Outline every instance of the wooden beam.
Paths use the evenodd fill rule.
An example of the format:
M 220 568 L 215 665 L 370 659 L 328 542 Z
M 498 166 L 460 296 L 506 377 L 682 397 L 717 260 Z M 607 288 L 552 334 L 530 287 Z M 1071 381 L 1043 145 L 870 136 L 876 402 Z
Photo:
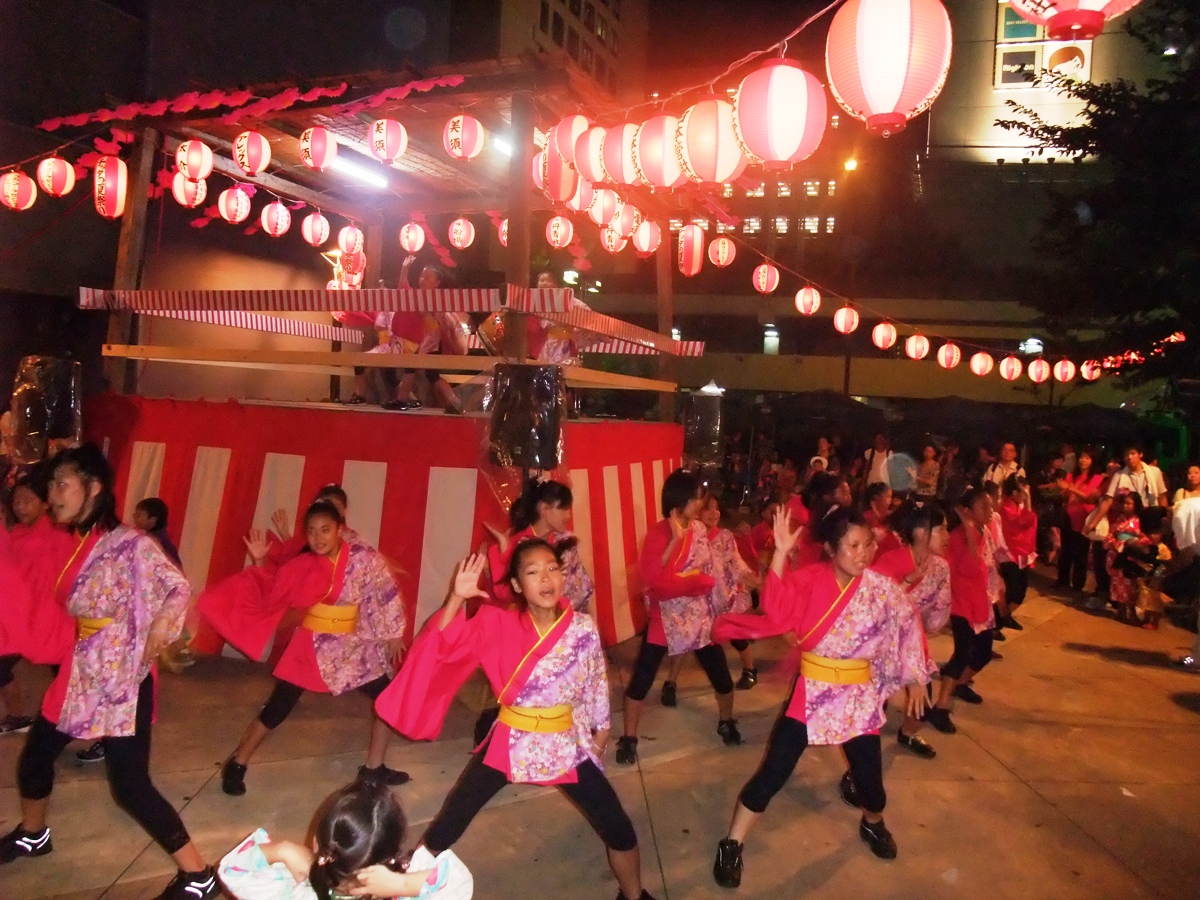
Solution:
M 506 251 L 506 282 L 511 285 L 528 286 L 530 282 L 531 237 L 529 172 L 531 167 L 534 123 L 533 101 L 525 94 L 515 94 L 511 100 L 511 124 L 510 143 L 513 149 L 510 165 L 508 192 L 508 237 Z M 528 356 L 528 335 L 522 319 L 512 335 L 512 353 L 518 360 Z
M 662 238 L 656 254 L 657 331 L 662 335 L 672 335 L 674 312 L 673 276 L 675 262 L 672 235 L 668 222 L 660 222 Z M 674 422 L 676 412 L 674 392 L 662 394 L 659 399 L 659 419 L 664 422 Z M 671 355 L 660 352 L 658 362 L 658 372 L 661 380 L 670 381 L 674 375 L 674 361 Z

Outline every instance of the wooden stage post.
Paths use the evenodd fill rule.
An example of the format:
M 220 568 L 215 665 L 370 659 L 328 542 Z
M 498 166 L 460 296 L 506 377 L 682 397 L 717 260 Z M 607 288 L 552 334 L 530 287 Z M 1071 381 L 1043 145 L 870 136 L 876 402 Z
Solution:
M 663 238 L 656 252 L 657 329 L 659 334 L 670 335 L 673 327 L 674 311 L 673 284 L 674 256 L 672 238 L 669 222 L 662 222 L 660 226 Z M 659 415 L 661 422 L 674 422 L 676 409 L 674 392 L 661 394 L 659 400 Z M 674 357 L 665 353 L 659 353 L 658 379 L 668 383 L 674 380 Z
M 512 94 L 511 99 L 511 133 L 510 140 L 513 150 L 509 168 L 508 199 L 509 226 L 505 273 L 507 284 L 529 287 L 530 277 L 531 239 L 529 174 L 532 162 L 532 149 L 534 134 L 534 112 L 532 100 L 524 94 Z M 522 362 L 528 357 L 527 333 L 522 320 L 521 327 L 513 328 L 506 345 L 513 347 L 513 357 Z

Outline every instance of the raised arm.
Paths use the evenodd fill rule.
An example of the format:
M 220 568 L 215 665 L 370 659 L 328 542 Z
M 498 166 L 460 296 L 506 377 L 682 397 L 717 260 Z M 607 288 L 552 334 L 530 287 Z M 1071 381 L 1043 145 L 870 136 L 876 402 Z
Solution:
M 456 568 L 452 586 L 438 618 L 438 628 L 443 630 L 447 628 L 461 609 L 464 603 L 473 598 L 488 599 L 488 594 L 479 587 L 479 579 L 487 564 L 484 554 L 474 554 L 459 563 Z

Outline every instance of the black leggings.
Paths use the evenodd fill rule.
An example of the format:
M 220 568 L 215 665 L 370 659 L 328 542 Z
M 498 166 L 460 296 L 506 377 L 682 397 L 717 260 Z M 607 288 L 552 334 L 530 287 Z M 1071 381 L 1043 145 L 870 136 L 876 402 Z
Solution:
M 257 719 L 267 728 L 273 730 L 279 726 L 293 710 L 304 692 L 303 688 L 289 682 L 277 678 L 275 686 Z M 377 699 L 391 681 L 386 675 L 379 677 L 356 688 L 373 700 Z
M 1028 587 L 1028 569 L 1020 567 L 1016 562 L 1003 562 L 998 565 L 999 573 L 1005 585 L 1005 598 L 1010 607 L 1015 607 L 1024 601 Z
M 763 760 L 759 768 L 743 788 L 739 798 L 740 803 L 754 813 L 763 813 L 771 800 L 786 784 L 808 744 L 807 728 L 805 724 L 786 715 L 787 702 L 771 733 Z M 865 734 L 854 737 L 842 745 L 850 767 L 850 773 L 864 810 L 874 814 L 882 813 L 886 805 L 886 794 L 883 784 L 881 740 L 878 734 Z
M 1082 591 L 1086 583 L 1089 561 L 1090 546 L 1091 542 L 1080 532 L 1073 530 L 1068 523 L 1061 531 L 1062 544 L 1058 564 L 1058 584 Z
M 152 783 L 149 772 L 154 695 L 153 679 L 148 675 L 138 689 L 135 732 L 132 736 L 104 738 L 107 775 L 116 802 L 169 854 L 175 854 L 190 842 L 190 837 L 177 812 Z M 73 739 L 39 714 L 30 730 L 18 761 L 17 779 L 20 796 L 29 800 L 41 800 L 50 796 L 53 788 L 55 761 Z
M 21 658 L 20 654 L 8 654 L 0 656 L 0 689 L 4 689 L 15 680 L 14 669 Z
M 743 652 L 748 649 L 751 643 L 749 640 L 737 639 L 730 640 L 730 644 L 738 653 Z
M 456 843 L 479 812 L 495 795 L 509 783 L 505 774 L 485 764 L 483 760 L 487 748 L 482 748 L 473 755 L 420 842 L 435 856 Z M 632 824 L 613 788 L 601 771 L 590 759 L 576 768 L 578 782 L 556 785 L 583 814 L 608 849 L 619 852 L 631 851 L 637 847 L 637 838 Z
M 976 634 L 973 627 L 965 617 L 951 615 L 950 620 L 954 644 L 953 655 L 943 668 L 942 672 L 944 676 L 957 680 L 961 679 L 964 673 L 969 668 L 978 674 L 991 660 L 993 641 L 993 632 L 990 628 Z
M 662 663 L 667 654 L 667 647 L 643 640 L 625 696 L 632 700 L 641 701 L 647 696 Z M 722 695 L 732 693 L 734 686 L 723 649 L 713 643 L 694 651 L 694 654 L 707 676 L 716 693 Z
M 1089 541 L 1093 572 L 1095 576 L 1096 588 L 1096 593 L 1104 595 L 1109 593 L 1111 585 L 1111 577 L 1107 569 L 1107 550 L 1103 541 Z

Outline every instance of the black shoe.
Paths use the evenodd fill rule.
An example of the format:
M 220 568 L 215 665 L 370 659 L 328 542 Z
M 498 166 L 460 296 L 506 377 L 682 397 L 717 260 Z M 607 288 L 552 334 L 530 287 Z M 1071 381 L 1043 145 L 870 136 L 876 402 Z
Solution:
M 735 719 L 721 720 L 718 725 L 717 732 L 722 738 L 724 744 L 728 746 L 736 746 L 742 744 L 742 738 Z
M 839 781 L 839 793 L 843 802 L 855 809 L 861 809 L 861 804 L 856 786 L 853 780 L 851 773 L 847 770 Z
M 615 756 L 617 764 L 624 765 L 633 765 L 637 763 L 638 759 L 638 753 L 637 749 L 638 741 L 638 737 L 622 736 L 617 740 L 617 747 Z
M 996 651 L 992 651 L 991 660 L 996 661 L 1003 660 L 1003 655 Z
M 902 746 L 910 750 L 915 754 L 926 759 L 932 759 L 936 757 L 936 752 L 933 747 L 918 734 L 906 735 L 902 731 L 898 733 L 898 743 Z
M 676 684 L 674 681 L 665 681 L 662 687 L 660 701 L 663 706 L 674 708 L 677 707 Z
M 384 765 L 374 768 L 369 768 L 364 765 L 358 768 L 357 780 L 361 782 L 369 781 L 386 786 L 397 786 L 405 784 L 411 780 L 409 773 L 399 770 L 393 770 Z
M 947 734 L 955 734 L 957 729 L 950 717 L 950 710 L 935 706 L 927 710 L 925 721 L 934 728 L 940 732 Z
M 52 852 L 53 848 L 49 827 L 44 828 L 40 833 L 26 832 L 19 823 L 16 828 L 0 839 L 0 865 L 9 863 L 19 858 L 44 856 Z
M 740 886 L 743 868 L 742 850 L 744 845 L 732 839 L 721 839 L 718 845 L 716 857 L 713 868 L 714 879 L 719 886 L 732 889 Z
M 231 756 L 224 764 L 221 769 L 222 791 L 226 794 L 232 796 L 242 796 L 247 792 L 244 779 L 247 771 L 246 765 L 236 763 Z
M 342 401 L 343 405 L 363 405 L 367 403 L 366 398 L 357 394 L 353 394 L 351 397 L 344 401 Z
M 748 690 L 754 687 L 757 683 L 757 668 L 745 668 L 744 666 L 741 676 L 736 684 L 736 689 L 741 690 Z
M 647 890 L 643 890 L 636 900 L 656 900 Z M 616 900 L 628 900 L 622 892 L 619 893 Z
M 885 860 L 895 859 L 897 855 L 897 847 L 893 837 L 882 821 L 875 823 L 869 823 L 864 817 L 860 823 L 860 838 L 867 843 L 874 855 Z
M 87 763 L 103 761 L 105 758 L 105 748 L 103 740 L 98 740 L 88 747 L 76 753 L 76 758 L 81 762 Z
M 974 689 L 967 685 L 963 684 L 956 687 L 953 692 L 953 696 L 970 704 L 977 705 L 983 703 L 983 699 Z
M 156 900 L 207 900 L 218 897 L 221 891 L 214 869 L 209 867 L 199 872 L 191 873 L 180 871 Z
M 7 715 L 2 719 L 0 719 L 0 733 L 22 733 L 27 731 L 32 725 L 34 721 L 34 717 Z
M 1017 631 L 1023 631 L 1023 627 L 1020 622 L 1015 619 L 1016 618 L 1011 615 L 1005 617 L 1000 624 L 1002 627 Z
M 382 403 L 381 407 L 386 410 L 391 411 L 403 411 L 421 409 L 421 403 L 416 400 L 402 400 L 396 399 Z
M 1006 636 L 998 626 L 993 632 L 993 640 L 995 641 L 1002 642 L 1007 640 Z

